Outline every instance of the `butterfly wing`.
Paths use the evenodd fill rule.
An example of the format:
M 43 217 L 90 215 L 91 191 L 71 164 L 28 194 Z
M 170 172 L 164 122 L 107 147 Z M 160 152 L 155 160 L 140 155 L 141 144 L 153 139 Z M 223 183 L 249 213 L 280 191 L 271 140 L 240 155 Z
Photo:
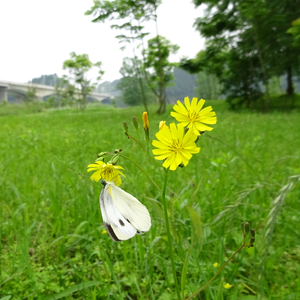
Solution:
M 111 191 L 112 199 L 117 209 L 126 220 L 139 232 L 144 232 L 149 230 L 151 226 L 151 218 L 147 208 L 134 197 L 120 188 L 115 185 L 116 184 L 111 184 Z
M 101 212 L 104 224 L 109 234 L 114 241 L 126 240 L 133 237 L 137 232 L 137 231 L 124 217 L 120 212 L 116 206 L 112 198 L 109 190 L 110 184 L 106 184 L 103 188 L 100 194 L 100 204 Z

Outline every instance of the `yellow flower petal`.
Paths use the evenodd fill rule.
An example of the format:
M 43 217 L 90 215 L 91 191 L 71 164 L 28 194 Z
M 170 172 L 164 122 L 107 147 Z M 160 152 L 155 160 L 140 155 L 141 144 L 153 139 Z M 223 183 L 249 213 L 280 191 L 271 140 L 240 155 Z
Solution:
M 178 104 L 173 106 L 175 107 L 173 107 L 175 111 L 176 111 L 183 114 L 188 115 L 188 111 L 187 110 L 181 102 L 181 101 L 178 100 L 177 103 Z M 176 106 L 176 110 L 175 108 Z
M 212 117 L 208 118 L 203 118 L 203 121 L 202 122 L 206 124 L 213 124 L 211 125 L 216 124 L 217 120 L 217 118 L 215 117 Z
M 197 129 L 200 131 L 212 131 L 213 129 L 213 128 L 201 123 L 196 123 L 198 124 L 195 124 Z
M 190 108 L 191 110 L 195 110 L 197 105 L 197 101 L 198 99 L 194 97 L 193 97 Z
M 160 142 L 161 141 L 153 140 L 152 143 L 152 145 L 158 148 L 163 149 L 168 149 L 168 144 Z
M 164 167 L 167 168 L 171 165 L 174 159 L 175 155 L 175 153 L 171 153 L 169 157 L 167 158 L 163 164 Z
M 184 100 L 185 105 L 187 109 L 188 112 L 190 109 L 190 102 L 189 97 L 185 97 Z
M 197 105 L 195 111 L 198 112 L 201 110 L 205 102 L 205 100 L 204 99 L 200 99 L 200 100 Z
M 187 115 L 179 114 L 181 113 L 171 112 L 171 116 L 173 116 L 177 121 L 182 122 L 187 122 L 187 124 L 188 124 L 190 120 L 188 116 Z
M 155 157 L 157 160 L 163 160 L 169 157 L 171 153 L 164 153 L 166 154 L 162 154 Z

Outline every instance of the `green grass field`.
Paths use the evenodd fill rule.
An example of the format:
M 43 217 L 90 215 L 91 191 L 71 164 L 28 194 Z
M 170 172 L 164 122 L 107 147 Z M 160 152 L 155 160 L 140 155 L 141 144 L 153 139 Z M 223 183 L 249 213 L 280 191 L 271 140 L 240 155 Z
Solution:
M 135 143 L 124 135 L 123 122 L 128 122 L 130 133 L 136 137 L 131 117 L 136 116 L 141 120 L 143 108 L 116 109 L 107 106 L 89 107 L 84 113 L 75 109 L 31 113 L 27 110 L 12 112 L 12 108 L 0 107 L 0 198 L 1 204 L 0 236 L 1 258 L 0 281 L 0 299 L 142 299 L 161 300 L 176 299 L 163 212 L 158 191 L 147 178 L 135 165 L 124 159 L 119 160 L 118 164 L 124 167 L 126 177 L 123 181 L 122 188 L 136 197 L 149 208 L 152 219 L 152 230 L 141 236 L 137 236 L 127 241 L 116 243 L 105 233 L 99 206 L 99 195 L 102 185 L 78 174 L 86 174 L 86 166 L 93 162 L 99 152 L 122 148 L 124 154 L 143 166 L 161 188 L 164 176 L 163 169 L 153 163 Z M 219 119 L 213 131 L 200 137 L 198 144 L 201 148 L 200 154 L 194 155 L 187 166 L 169 173 L 167 196 L 175 253 L 175 264 L 182 295 L 185 299 L 207 282 L 217 270 L 212 264 L 222 265 L 242 243 L 240 223 L 248 220 L 257 233 L 255 248 L 244 249 L 228 264 L 222 272 L 196 299 L 235 299 L 239 300 L 266 299 L 300 299 L 300 236 L 299 232 L 300 210 L 300 181 L 289 177 L 300 174 L 300 110 L 265 114 L 246 112 L 239 113 L 227 111 L 222 101 L 210 101 Z M 153 139 L 160 120 L 175 121 L 170 115 L 171 105 L 166 114 L 158 117 L 155 113 L 156 105 L 150 108 L 150 132 Z M 223 288 L 226 283 L 233 285 L 230 289 Z

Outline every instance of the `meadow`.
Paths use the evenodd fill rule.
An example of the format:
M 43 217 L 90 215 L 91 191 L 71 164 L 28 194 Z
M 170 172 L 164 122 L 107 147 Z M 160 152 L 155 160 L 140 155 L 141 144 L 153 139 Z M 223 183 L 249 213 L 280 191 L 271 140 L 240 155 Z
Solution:
M 137 137 L 132 121 L 133 116 L 138 117 L 141 126 L 142 107 L 119 109 L 104 105 L 90 107 L 84 112 L 73 109 L 59 110 L 48 110 L 34 113 L 26 110 L 13 112 L 12 108 L 0 107 L 0 199 L 1 203 L 0 238 L 1 259 L 0 272 L 0 300 L 40 299 L 129 299 L 171 300 L 176 298 L 160 194 L 155 187 L 135 165 L 126 159 L 120 159 L 117 163 L 123 167 L 126 177 L 123 181 L 122 188 L 139 199 L 149 209 L 152 219 L 152 227 L 146 234 L 118 243 L 114 242 L 104 230 L 99 204 L 101 183 L 91 181 L 86 170 L 88 164 L 93 163 L 99 152 L 123 148 L 121 153 L 139 163 L 161 188 L 164 176 L 163 170 L 148 157 L 134 141 L 128 139 L 124 133 L 123 122 L 127 122 L 130 134 Z M 240 246 L 243 240 L 240 224 L 247 221 L 256 231 L 256 240 L 253 248 L 243 248 L 211 284 L 194 299 L 210 300 L 300 299 L 300 236 L 299 232 L 300 210 L 300 184 L 299 180 L 300 168 L 300 110 L 286 112 L 278 110 L 267 114 L 244 111 L 240 113 L 229 111 L 223 101 L 208 101 L 205 105 L 212 105 L 219 119 L 212 132 L 203 134 L 197 144 L 202 149 L 198 155 L 194 155 L 187 166 L 170 172 L 167 193 L 168 209 L 174 243 L 176 271 L 183 299 L 188 297 L 206 283 L 218 271 L 214 264 L 222 265 Z M 156 106 L 150 106 L 150 138 L 155 137 L 160 119 L 168 123 L 176 121 L 169 115 L 173 106 L 168 106 L 165 115 L 155 115 Z M 140 136 L 143 143 L 143 133 L 141 127 Z M 223 287 L 227 283 L 231 284 L 230 288 Z

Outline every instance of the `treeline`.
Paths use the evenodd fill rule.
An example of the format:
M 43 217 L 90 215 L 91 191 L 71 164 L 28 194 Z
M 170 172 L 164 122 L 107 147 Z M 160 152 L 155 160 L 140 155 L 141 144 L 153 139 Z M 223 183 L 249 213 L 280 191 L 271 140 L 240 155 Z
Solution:
M 209 98 L 207 90 L 209 89 L 206 81 L 201 82 L 198 75 L 191 74 L 176 67 L 172 73 L 173 78 L 170 85 L 166 89 L 167 99 L 167 103 L 173 103 L 180 99 L 182 99 L 187 96 L 192 96 L 196 94 L 200 97 L 207 99 L 217 99 L 219 95 Z M 96 87 L 95 92 L 113 95 L 122 102 L 128 105 L 142 105 L 142 98 L 139 87 L 138 78 L 136 78 L 134 73 L 131 73 L 130 68 L 125 71 L 123 66 L 120 71 L 121 75 L 123 75 L 121 79 L 114 80 L 113 82 L 106 81 L 100 84 Z M 57 86 L 57 83 L 63 84 L 63 79 L 58 77 L 55 73 L 50 75 L 42 75 L 41 77 L 35 78 L 31 81 L 32 83 L 49 85 L 50 86 Z M 147 102 L 152 103 L 157 101 L 150 90 L 146 88 L 146 92 Z M 128 58 L 124 59 L 128 62 Z
M 43 75 L 39 77 L 35 78 L 28 82 L 30 83 L 39 84 L 51 86 L 55 87 L 57 83 L 58 84 L 62 83 L 62 78 L 59 78 L 56 73 L 55 74 L 47 75 Z
M 259 102 L 264 111 L 268 111 L 272 97 L 272 88 L 275 82 L 284 78 L 286 82 L 284 93 L 292 98 L 295 94 L 295 81 L 300 74 L 300 0 L 223 0 L 219 1 L 211 0 L 194 0 L 195 6 L 206 5 L 205 16 L 197 19 L 194 25 L 201 35 L 206 38 L 206 50 L 198 53 L 196 58 L 182 60 L 180 66 L 191 73 L 197 73 L 201 71 L 216 77 L 221 88 L 222 93 L 233 108 L 238 108 L 243 105 L 251 108 L 255 103 Z M 279 82 L 278 86 L 282 86 Z
M 264 111 L 268 111 L 274 95 L 283 94 L 288 95 L 293 107 L 300 74 L 300 0 L 193 0 L 195 6 L 205 6 L 204 16 L 196 20 L 194 26 L 206 40 L 206 49 L 199 52 L 195 58 L 186 58 L 177 63 L 169 62 L 170 55 L 175 53 L 180 48 L 164 37 L 157 34 L 154 38 L 145 40 L 148 34 L 143 26 L 148 22 L 155 22 L 157 27 L 157 8 L 161 4 L 161 0 L 141 0 L 127 1 L 112 0 L 110 1 L 95 1 L 93 6 L 85 14 L 94 16 L 92 22 L 112 22 L 111 27 L 120 33 L 115 37 L 119 40 L 122 49 L 129 46 L 132 50 L 132 58 L 124 58 L 120 72 L 123 78 L 112 83 L 104 83 L 96 88 L 100 92 L 115 93 L 121 101 L 130 105 L 143 104 L 146 111 L 148 103 L 155 102 L 159 104 L 157 113 L 165 113 L 166 103 L 189 96 L 196 96 L 207 100 L 221 98 L 226 99 L 232 108 L 238 109 L 243 106 L 253 109 L 258 104 Z M 94 64 L 89 61 L 87 54 L 77 55 L 71 52 L 71 59 L 64 61 L 64 68 L 69 69 L 69 76 L 64 78 L 69 82 L 69 94 L 80 91 L 83 103 L 87 103 L 87 95 L 99 84 L 86 79 L 86 73 L 92 67 L 99 67 L 99 79 L 103 73 L 100 61 Z M 56 85 L 58 78 L 55 73 L 51 79 L 44 75 L 31 81 L 43 84 Z M 188 71 L 189 75 L 178 68 Z

